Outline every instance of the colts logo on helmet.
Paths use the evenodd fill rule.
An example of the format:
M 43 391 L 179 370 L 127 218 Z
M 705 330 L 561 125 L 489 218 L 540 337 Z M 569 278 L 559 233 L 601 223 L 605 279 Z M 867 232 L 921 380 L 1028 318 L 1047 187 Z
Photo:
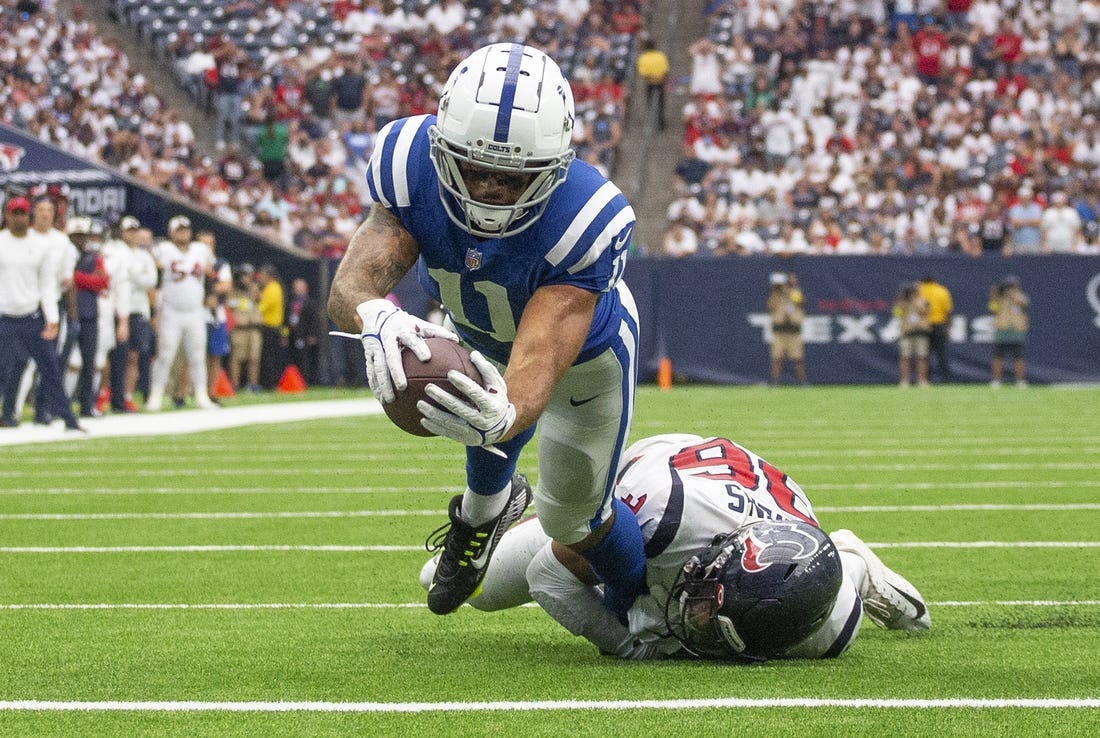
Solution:
M 745 537 L 741 562 L 744 570 L 750 572 L 761 572 L 775 562 L 785 560 L 782 555 L 784 551 L 793 548 L 799 549 L 790 558 L 795 560 L 809 558 L 819 550 L 819 544 L 814 538 L 794 525 L 779 523 L 771 523 L 766 525 L 754 525 L 750 527 Z

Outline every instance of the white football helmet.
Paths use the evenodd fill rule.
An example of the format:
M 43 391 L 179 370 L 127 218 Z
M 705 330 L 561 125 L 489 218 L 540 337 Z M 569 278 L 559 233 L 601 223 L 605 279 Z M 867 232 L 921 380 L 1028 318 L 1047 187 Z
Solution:
M 429 128 L 430 155 L 438 175 L 441 199 L 450 218 L 464 230 L 477 237 L 500 238 L 521 232 L 536 221 L 555 188 L 563 182 L 575 153 L 570 146 L 574 117 L 574 103 L 571 89 L 556 63 L 540 50 L 520 44 L 498 43 L 481 48 L 462 61 L 451 74 L 439 101 L 437 123 Z M 514 203 L 502 204 L 474 200 L 465 178 L 472 168 L 488 170 L 499 175 L 519 177 L 525 188 Z

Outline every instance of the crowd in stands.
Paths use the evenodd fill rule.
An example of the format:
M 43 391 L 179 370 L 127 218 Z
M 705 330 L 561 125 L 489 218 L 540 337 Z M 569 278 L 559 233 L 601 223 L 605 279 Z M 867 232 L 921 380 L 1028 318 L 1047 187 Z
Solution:
M 663 252 L 675 256 L 773 253 L 866 254 L 1100 253 L 1100 190 L 1093 185 L 1100 171 L 1100 0 L 836 0 L 716 0 L 706 5 L 709 34 L 691 45 L 690 101 L 683 109 L 684 155 L 676 170 L 677 196 L 670 206 Z
M 475 48 L 497 40 L 525 39 L 552 54 L 572 81 L 577 102 L 577 155 L 608 171 L 613 165 L 645 0 L 516 0 L 512 2 L 397 0 L 234 0 L 222 4 L 206 0 L 111 1 L 112 13 L 167 60 L 216 130 L 216 150 L 202 150 L 186 115 L 170 107 L 120 49 L 118 41 L 86 19 L 79 4 L 68 17 L 59 16 L 54 0 L 31 3 L 1 0 L 0 71 L 6 81 L 0 96 L 0 119 L 80 157 L 110 166 L 142 181 L 186 197 L 224 219 L 316 256 L 339 257 L 363 214 L 363 173 L 379 129 L 395 117 L 434 112 L 448 69 Z
M 705 5 L 710 32 L 691 46 L 690 102 L 682 109 L 684 157 L 675 170 L 676 194 L 668 209 L 669 227 L 660 251 L 671 255 L 782 253 L 891 254 L 1093 252 L 1100 250 L 1100 196 L 1091 183 L 1100 166 L 1100 0 L 899 0 L 766 0 L 713 0 Z M 169 108 L 111 37 L 86 19 L 79 4 L 64 18 L 53 1 L 2 0 L 0 18 L 0 118 L 64 149 L 180 195 L 229 221 L 311 254 L 338 258 L 363 214 L 362 175 L 380 127 L 396 117 L 433 111 L 448 68 L 475 47 L 496 40 L 521 37 L 549 51 L 572 81 L 578 106 L 577 155 L 609 173 L 613 169 L 640 30 L 647 7 L 645 0 L 442 0 L 236 0 L 222 4 L 206 0 L 111 1 L 114 15 L 166 59 L 216 130 L 217 148 L 203 151 L 182 111 Z

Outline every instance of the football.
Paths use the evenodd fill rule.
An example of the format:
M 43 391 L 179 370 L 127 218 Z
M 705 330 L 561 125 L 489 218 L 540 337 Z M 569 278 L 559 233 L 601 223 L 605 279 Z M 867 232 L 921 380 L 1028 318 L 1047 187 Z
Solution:
M 417 408 L 417 402 L 422 399 L 432 402 L 425 392 L 426 385 L 433 383 L 448 391 L 461 396 L 447 378 L 449 370 L 457 370 L 481 384 L 481 375 L 471 361 L 469 351 L 457 343 L 443 338 L 431 337 L 424 339 L 431 351 L 431 359 L 422 363 L 410 349 L 402 348 L 402 361 L 408 384 L 405 390 L 395 392 L 396 396 L 394 402 L 382 404 L 385 413 L 396 426 L 413 435 L 422 436 L 435 435 L 421 426 L 420 421 L 423 417 Z

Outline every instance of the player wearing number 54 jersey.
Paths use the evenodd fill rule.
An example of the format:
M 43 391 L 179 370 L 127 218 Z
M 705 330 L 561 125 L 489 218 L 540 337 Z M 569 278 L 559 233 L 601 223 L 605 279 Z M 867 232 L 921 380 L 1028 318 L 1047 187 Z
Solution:
M 214 269 L 214 256 L 208 246 L 192 239 L 191 219 L 181 215 L 170 219 L 168 225 L 168 240 L 154 246 L 153 254 L 161 271 L 156 355 L 151 371 L 147 409 L 155 412 L 160 410 L 173 361 L 182 343 L 197 407 L 208 410 L 216 407 L 207 394 L 206 345 L 205 277 Z
M 515 474 L 517 457 L 539 425 L 537 508 L 548 536 L 582 553 L 605 584 L 609 607 L 623 614 L 644 587 L 644 554 L 633 516 L 616 513 L 611 478 L 628 432 L 634 402 L 638 321 L 632 298 L 621 278 L 635 217 L 620 190 L 586 163 L 576 161 L 570 144 L 574 118 L 572 91 L 554 61 L 533 47 L 504 43 L 481 48 L 456 66 L 442 93 L 437 114 L 400 119 L 381 130 L 366 176 L 373 207 L 350 244 L 330 292 L 329 314 L 342 330 L 361 332 L 371 387 L 378 400 L 388 403 L 406 383 L 399 352 L 406 345 L 422 360 L 430 355 L 422 338 L 442 334 L 470 346 L 486 387 L 457 382 L 457 396 L 436 388 L 429 391 L 441 408 L 422 402 L 425 428 L 467 445 L 466 492 L 452 500 L 438 568 L 427 599 L 431 611 L 450 613 L 476 591 L 497 540 L 528 504 L 531 493 L 523 477 Z M 456 334 L 410 315 L 381 299 L 414 264 L 423 290 L 442 303 Z
M 632 512 L 646 545 L 648 592 L 636 599 L 624 624 L 604 608 L 584 561 L 550 541 L 531 519 L 505 533 L 478 595 L 469 601 L 476 609 L 495 610 L 517 606 L 534 598 L 557 622 L 611 654 L 640 660 L 685 652 L 699 657 L 729 660 L 835 657 L 847 649 L 858 633 L 863 613 L 878 624 L 891 629 L 921 631 L 931 625 L 922 597 L 910 583 L 890 569 L 851 531 L 839 530 L 828 536 L 820 529 L 806 495 L 793 480 L 754 453 L 727 439 L 670 433 L 641 440 L 626 449 L 616 479 L 615 496 Z M 422 567 L 421 583 L 427 586 L 436 565 L 434 558 Z

